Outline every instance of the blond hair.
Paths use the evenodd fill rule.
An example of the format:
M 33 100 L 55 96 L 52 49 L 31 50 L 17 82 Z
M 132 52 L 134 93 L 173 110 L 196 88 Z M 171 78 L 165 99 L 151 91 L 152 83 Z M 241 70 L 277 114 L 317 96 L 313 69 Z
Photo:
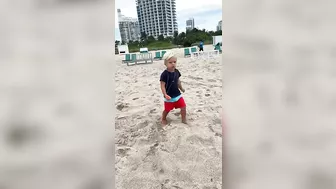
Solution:
M 174 58 L 172 57 L 176 58 L 175 53 L 172 51 L 167 51 L 162 58 L 164 61 L 165 66 L 167 62 L 170 58 Z

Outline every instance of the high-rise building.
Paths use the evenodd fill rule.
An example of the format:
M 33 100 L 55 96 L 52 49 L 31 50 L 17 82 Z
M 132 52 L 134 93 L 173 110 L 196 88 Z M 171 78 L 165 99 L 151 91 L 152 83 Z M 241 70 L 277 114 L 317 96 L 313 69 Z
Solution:
M 127 43 L 130 41 L 136 41 L 140 40 L 140 28 L 138 20 L 135 18 L 127 17 L 121 14 L 121 10 L 119 8 L 118 11 L 118 16 L 119 28 L 121 39 L 123 43 Z
M 187 20 L 186 23 L 186 30 L 191 30 L 195 28 L 194 18 L 191 18 Z
M 148 36 L 152 36 L 157 38 L 159 35 L 163 35 L 165 37 L 169 36 L 173 36 L 175 31 L 178 31 L 178 28 L 176 14 L 176 4 L 175 0 L 136 0 L 136 5 L 138 17 L 140 28 L 141 33 L 145 33 Z
M 222 21 L 223 20 L 219 21 L 217 27 L 217 31 L 223 30 L 222 29 Z

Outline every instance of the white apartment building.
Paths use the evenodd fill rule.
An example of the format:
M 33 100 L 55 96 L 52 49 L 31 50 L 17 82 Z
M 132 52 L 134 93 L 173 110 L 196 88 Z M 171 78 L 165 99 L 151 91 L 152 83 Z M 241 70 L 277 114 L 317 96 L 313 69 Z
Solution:
M 218 31 L 222 30 L 222 21 L 223 20 L 219 21 L 217 27 L 216 26 L 217 30 Z
M 186 31 L 191 30 L 195 28 L 194 18 L 191 18 L 187 20 L 186 23 Z
M 173 36 L 175 31 L 178 31 L 178 28 L 176 14 L 176 0 L 136 0 L 136 5 L 139 23 L 140 27 L 140 31 L 145 33 L 149 36 L 157 37 L 162 34 L 165 37 L 169 36 Z
M 121 10 L 119 8 L 118 11 L 118 15 L 119 29 L 122 42 L 127 43 L 130 41 L 136 41 L 140 40 L 140 28 L 138 20 L 135 18 L 127 17 L 121 14 Z

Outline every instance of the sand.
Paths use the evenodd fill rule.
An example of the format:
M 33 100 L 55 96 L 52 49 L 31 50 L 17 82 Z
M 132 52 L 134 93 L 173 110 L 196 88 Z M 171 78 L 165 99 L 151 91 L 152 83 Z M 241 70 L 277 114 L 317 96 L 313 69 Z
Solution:
M 173 110 L 168 116 L 169 125 L 162 127 L 160 119 L 163 108 L 163 100 L 159 85 L 160 75 L 165 68 L 161 59 L 150 64 L 127 66 L 121 63 L 123 56 L 116 55 L 117 70 L 115 78 L 116 82 L 116 106 L 117 110 L 115 127 L 116 131 L 116 157 L 115 161 L 116 177 L 116 188 L 139 189 L 180 188 L 186 189 L 191 188 L 222 188 L 222 137 L 221 114 L 222 85 L 221 74 L 221 55 L 211 60 L 194 60 L 183 57 L 183 48 L 172 50 L 177 53 L 178 60 L 177 67 L 181 73 L 181 81 L 186 91 L 183 95 L 187 105 L 187 115 L 188 125 L 183 124 L 178 110 Z M 214 47 L 205 45 L 205 50 L 209 50 Z

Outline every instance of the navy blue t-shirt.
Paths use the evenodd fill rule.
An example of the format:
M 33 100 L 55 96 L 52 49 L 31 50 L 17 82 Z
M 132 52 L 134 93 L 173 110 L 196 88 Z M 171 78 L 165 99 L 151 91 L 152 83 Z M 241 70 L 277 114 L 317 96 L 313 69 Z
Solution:
M 160 81 L 166 82 L 165 83 L 165 88 L 168 95 L 173 98 L 178 96 L 182 94 L 178 88 L 178 81 L 180 76 L 182 75 L 180 73 L 176 68 L 174 72 L 170 72 L 166 70 L 161 74 Z

